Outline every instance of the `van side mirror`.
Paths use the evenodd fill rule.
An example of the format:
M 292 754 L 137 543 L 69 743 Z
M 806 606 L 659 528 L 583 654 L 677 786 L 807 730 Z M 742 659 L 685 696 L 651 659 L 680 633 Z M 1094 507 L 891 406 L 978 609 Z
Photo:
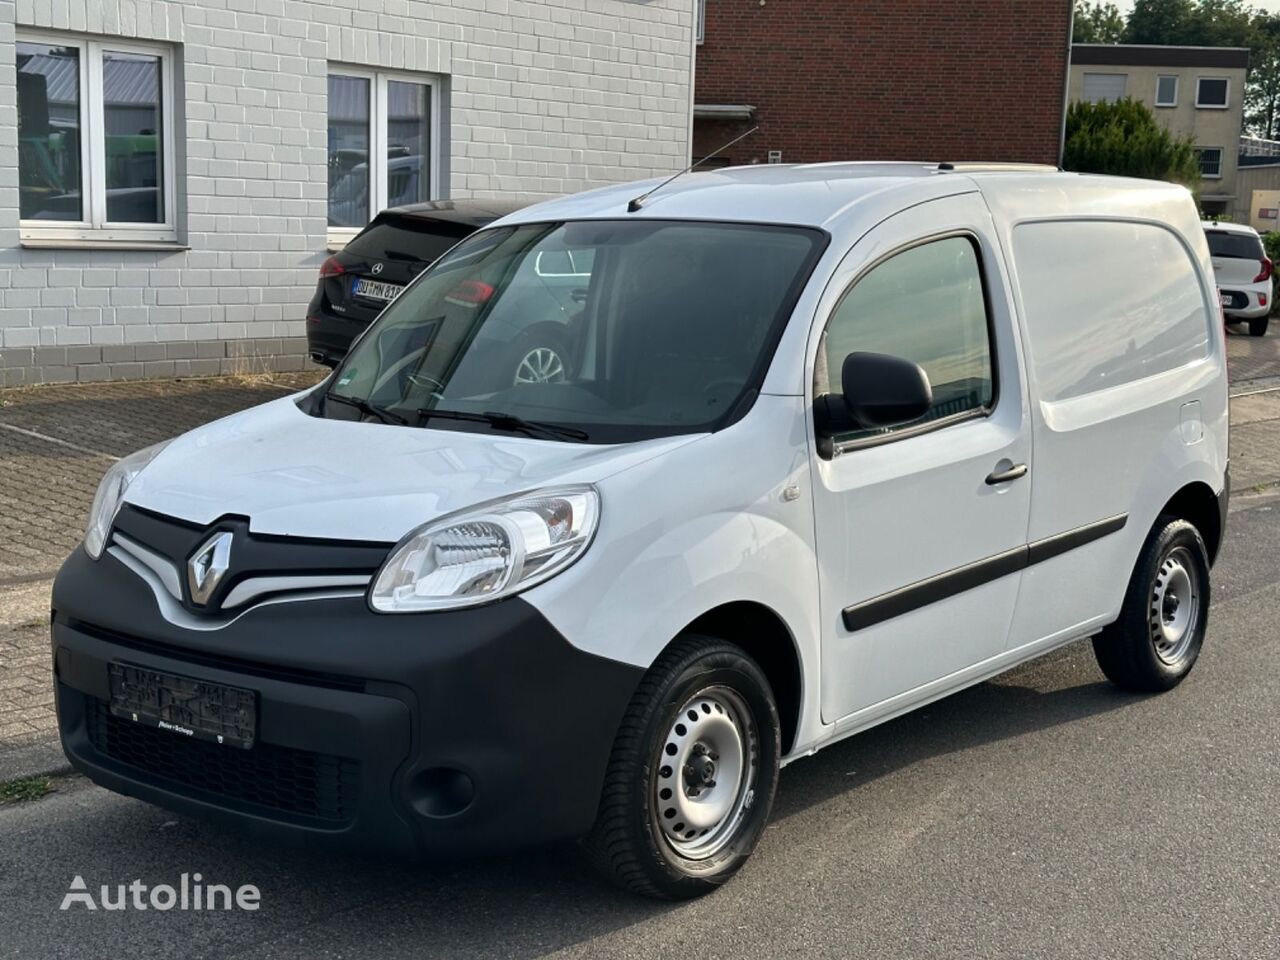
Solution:
M 846 355 L 841 372 L 842 395 L 826 395 L 815 404 L 815 415 L 819 432 L 828 436 L 851 430 L 887 428 L 911 422 L 927 413 L 933 402 L 932 390 L 927 374 L 920 365 L 905 359 L 883 354 L 856 352 Z

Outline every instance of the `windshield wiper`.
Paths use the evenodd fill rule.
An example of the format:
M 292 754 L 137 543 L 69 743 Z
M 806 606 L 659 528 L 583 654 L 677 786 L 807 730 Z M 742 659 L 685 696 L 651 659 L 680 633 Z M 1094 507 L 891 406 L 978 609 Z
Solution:
M 494 412 L 477 413 L 464 411 L 448 410 L 426 407 L 417 411 L 420 424 L 432 418 L 449 419 L 470 422 L 484 423 L 496 429 L 524 433 L 531 436 L 542 436 L 557 439 L 585 441 L 589 438 L 589 433 L 581 430 L 538 421 L 530 421 L 511 414 Z
M 339 395 L 331 392 L 325 394 L 325 401 L 333 400 L 349 406 L 353 407 L 365 415 L 374 417 L 384 423 L 390 424 L 407 425 L 409 421 L 405 418 L 384 409 L 376 406 L 363 399 Z

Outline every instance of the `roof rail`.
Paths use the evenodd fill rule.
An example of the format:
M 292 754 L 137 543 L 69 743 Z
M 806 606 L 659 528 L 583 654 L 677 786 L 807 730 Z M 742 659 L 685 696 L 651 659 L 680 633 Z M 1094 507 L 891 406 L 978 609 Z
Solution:
M 951 172 L 964 173 L 987 172 L 1061 172 L 1061 167 L 1049 164 L 1006 162 L 942 162 L 937 165 L 938 172 Z

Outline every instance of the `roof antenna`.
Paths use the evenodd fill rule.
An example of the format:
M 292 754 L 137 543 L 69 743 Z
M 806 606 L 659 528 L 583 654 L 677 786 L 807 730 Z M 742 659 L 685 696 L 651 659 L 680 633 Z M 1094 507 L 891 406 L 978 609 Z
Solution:
M 629 201 L 627 209 L 630 214 L 641 210 L 645 201 L 651 196 L 678 178 L 690 172 L 706 161 L 711 159 L 759 130 L 757 125 L 709 154 L 698 160 L 685 169 L 675 174 L 645 193 Z

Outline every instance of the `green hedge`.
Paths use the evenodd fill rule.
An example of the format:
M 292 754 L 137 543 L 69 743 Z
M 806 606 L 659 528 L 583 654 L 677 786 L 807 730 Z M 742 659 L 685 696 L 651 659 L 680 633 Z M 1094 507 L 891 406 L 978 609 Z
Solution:
M 1157 122 L 1151 110 L 1131 97 L 1114 102 L 1074 102 L 1068 110 L 1064 154 L 1064 169 L 1080 172 L 1107 174 L 1177 182 L 1196 191 L 1202 177 L 1191 137 L 1179 138 Z

